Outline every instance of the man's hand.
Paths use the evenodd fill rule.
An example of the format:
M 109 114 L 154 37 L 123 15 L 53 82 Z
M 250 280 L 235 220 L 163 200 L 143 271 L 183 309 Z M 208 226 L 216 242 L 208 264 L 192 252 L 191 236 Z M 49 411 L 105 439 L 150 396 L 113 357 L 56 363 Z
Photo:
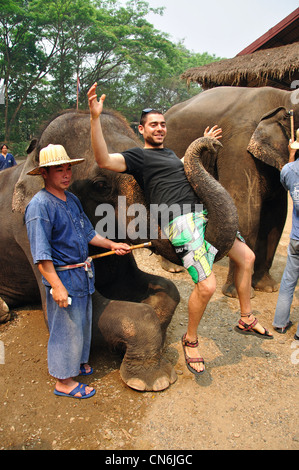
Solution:
M 106 96 L 107 95 L 103 94 L 98 102 L 97 97 L 96 91 L 97 83 L 94 83 L 89 90 L 87 94 L 91 117 L 94 119 L 100 118 L 99 117 L 103 110 L 103 106 Z
M 291 145 L 292 144 L 294 143 L 294 139 L 290 139 L 289 142 L 288 150 L 289 152 L 289 162 L 293 162 L 295 161 L 295 157 L 296 153 L 297 150 L 292 148 Z
M 131 252 L 131 250 L 130 246 L 125 243 L 121 243 L 113 242 L 111 244 L 111 250 L 116 251 L 114 252 L 118 255 L 125 255 Z
M 209 125 L 205 130 L 204 133 L 204 137 L 210 137 L 218 139 L 221 139 L 222 137 L 222 129 L 215 125 L 210 129 Z
M 52 288 L 52 295 L 54 300 L 58 305 L 61 308 L 67 308 L 68 306 L 68 292 L 64 286 L 62 285 L 55 287 Z
M 51 286 L 52 290 L 52 295 L 55 302 L 62 308 L 67 308 L 68 304 L 68 292 L 62 283 L 54 267 L 52 260 L 41 260 L 38 264 L 38 268 L 43 277 L 48 281 Z

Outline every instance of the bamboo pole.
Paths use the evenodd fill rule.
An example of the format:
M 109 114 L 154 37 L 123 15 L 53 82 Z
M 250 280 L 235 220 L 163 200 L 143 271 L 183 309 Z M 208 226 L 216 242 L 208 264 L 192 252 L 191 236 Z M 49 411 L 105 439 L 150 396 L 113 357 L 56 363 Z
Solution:
M 294 119 L 293 110 L 290 110 L 290 118 L 291 134 L 291 139 L 293 143 L 294 140 Z
M 100 254 L 91 256 L 90 258 L 95 259 L 104 257 L 114 255 L 116 252 L 114 250 Z M 142 244 L 136 245 L 134 245 L 130 246 L 131 250 L 132 250 L 149 247 L 152 246 L 152 242 L 147 242 Z

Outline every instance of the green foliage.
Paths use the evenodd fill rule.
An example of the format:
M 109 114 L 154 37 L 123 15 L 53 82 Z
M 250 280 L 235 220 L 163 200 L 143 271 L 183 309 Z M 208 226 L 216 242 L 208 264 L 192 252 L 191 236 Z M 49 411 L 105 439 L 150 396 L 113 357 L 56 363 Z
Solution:
M 94 81 L 98 82 L 99 90 L 107 94 L 107 105 L 123 113 L 130 122 L 137 121 L 142 107 L 156 107 L 164 111 L 174 104 L 189 98 L 201 90 L 194 84 L 189 87 L 179 77 L 187 68 L 218 60 L 209 54 L 194 54 L 187 50 L 183 44 L 173 44 L 165 33 L 157 30 L 145 19 L 149 13 L 163 14 L 163 8 L 152 9 L 147 1 L 129 0 L 125 7 L 117 0 L 0 0 L 0 78 L 4 79 L 5 87 L 5 104 L 0 106 L 0 140 L 27 141 L 37 132 L 38 125 L 55 113 L 65 108 L 76 107 L 77 99 L 77 77 L 80 77 L 81 89 L 79 96 L 79 108 L 87 108 L 86 92 Z

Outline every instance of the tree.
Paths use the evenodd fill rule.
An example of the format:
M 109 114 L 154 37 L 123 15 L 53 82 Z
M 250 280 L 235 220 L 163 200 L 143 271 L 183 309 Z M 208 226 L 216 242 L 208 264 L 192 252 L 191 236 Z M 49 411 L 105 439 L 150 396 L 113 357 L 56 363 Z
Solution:
M 139 120 L 140 109 L 150 106 L 155 107 L 164 111 L 174 104 L 189 98 L 200 91 L 199 85 L 193 84 L 188 88 L 180 79 L 180 75 L 189 67 L 202 65 L 219 59 L 207 53 L 201 54 L 190 53 L 181 43 L 173 44 L 169 39 L 168 35 L 157 30 L 145 19 L 150 11 L 159 14 L 163 14 L 163 8 L 151 9 L 146 1 L 131 0 L 126 3 L 126 8 L 119 6 L 117 0 L 113 0 L 109 2 L 98 2 L 97 18 L 93 28 L 88 31 L 84 41 L 87 46 L 89 60 L 81 68 L 82 81 L 84 85 L 81 103 L 86 104 L 85 95 L 90 84 L 97 80 L 99 89 L 107 94 L 107 105 L 119 111 L 126 116 L 131 123 Z
M 76 75 L 83 75 L 83 83 L 91 83 L 95 78 L 103 83 L 111 83 L 121 76 L 134 60 L 143 53 L 148 56 L 147 61 L 156 53 L 164 36 L 157 32 L 142 17 L 150 11 L 161 11 L 149 8 L 146 2 L 131 0 L 125 9 L 115 0 L 102 1 L 96 0 L 9 0 L 0 0 L 0 27 L 0 72 L 5 84 L 5 140 L 9 139 L 12 128 L 21 109 L 28 98 L 33 95 L 34 88 L 41 84 L 52 89 L 52 104 L 59 103 L 61 107 L 68 107 L 74 88 L 69 85 L 75 82 Z M 46 76 L 47 82 L 43 81 Z
M 158 109 L 165 113 L 171 106 L 186 100 L 199 93 L 201 89 L 198 84 L 191 83 L 189 86 L 179 78 L 183 72 L 189 68 L 206 64 L 220 59 L 207 53 L 201 54 L 189 52 L 181 42 L 176 45 L 172 45 L 171 56 L 166 57 L 158 69 L 156 68 L 157 62 L 150 68 L 148 64 L 140 65 L 134 77 L 130 77 L 130 82 L 134 84 L 134 91 L 129 100 L 128 105 L 121 108 L 122 113 L 128 116 L 129 113 L 133 113 L 132 120 L 138 121 L 141 109 L 150 107 Z
M 57 38 L 54 39 L 54 43 L 51 49 L 47 51 L 41 44 L 42 30 L 40 22 L 37 19 L 37 15 L 30 8 L 30 2 L 23 0 L 0 0 L 0 70 L 1 75 L 4 79 L 5 93 L 5 140 L 9 140 L 11 128 L 22 106 L 32 90 L 49 71 L 51 58 L 54 56 L 57 50 Z M 42 1 L 35 2 L 38 9 Z
M 210 61 L 217 59 L 207 54 L 202 56 L 191 53 L 181 44 L 173 44 L 167 35 L 157 30 L 146 19 L 149 12 L 163 14 L 163 8 L 152 9 L 147 2 L 140 0 L 129 0 L 125 7 L 117 0 L 0 0 L 0 78 L 4 78 L 5 98 L 3 125 L 5 132 L 5 140 L 31 137 L 39 123 L 56 111 L 76 105 L 76 79 L 80 77 L 82 89 L 80 96 L 80 107 L 87 107 L 86 93 L 92 82 L 97 81 L 100 89 L 107 94 L 107 105 L 123 113 L 129 121 L 136 121 L 139 117 L 140 109 L 149 105 L 157 107 L 164 111 L 176 102 L 186 99 L 200 90 L 196 85 L 192 85 L 191 92 L 179 78 L 180 74 L 191 66 L 201 65 L 201 60 Z

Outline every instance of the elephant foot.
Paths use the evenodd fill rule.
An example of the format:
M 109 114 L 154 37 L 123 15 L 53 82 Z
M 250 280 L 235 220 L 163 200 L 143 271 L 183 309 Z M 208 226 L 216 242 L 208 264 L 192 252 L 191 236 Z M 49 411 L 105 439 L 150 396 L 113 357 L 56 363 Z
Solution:
M 226 283 L 222 288 L 222 292 L 225 296 L 233 298 L 238 298 L 238 296 L 236 288 L 234 284 L 232 283 Z M 251 289 L 251 294 L 250 298 L 254 298 L 255 296 L 254 291 L 255 290 Z
M 137 391 L 156 391 L 154 392 L 162 391 L 166 389 L 177 380 L 177 376 L 171 364 L 163 359 L 159 363 L 159 365 L 154 366 L 150 366 L 143 364 L 136 366 L 135 371 L 131 363 L 127 365 L 124 361 L 120 368 L 120 374 L 122 379 L 126 384 L 129 387 Z
M 0 297 L 0 324 L 3 323 L 5 323 L 11 319 L 11 314 L 9 310 L 9 308 L 5 301 Z
M 278 284 L 272 277 L 269 273 L 266 273 L 262 275 L 254 274 L 253 279 L 253 287 L 255 290 L 270 293 L 279 291 L 278 290 Z
M 160 264 L 162 268 L 163 269 L 168 272 L 173 273 L 177 273 L 182 272 L 186 269 L 182 266 L 180 266 L 173 263 L 164 258 L 165 257 L 160 256 Z

